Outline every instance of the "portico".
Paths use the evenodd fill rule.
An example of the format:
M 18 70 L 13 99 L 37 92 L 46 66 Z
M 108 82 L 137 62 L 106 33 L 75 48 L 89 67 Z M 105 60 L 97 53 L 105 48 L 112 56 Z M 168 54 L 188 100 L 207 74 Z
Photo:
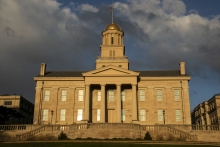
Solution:
M 115 118 L 113 122 L 121 123 L 122 121 L 122 101 L 121 97 L 122 87 L 124 85 L 129 85 L 133 88 L 129 89 L 132 91 L 132 120 L 136 121 L 138 120 L 137 115 L 137 78 L 139 74 L 140 73 L 132 71 L 125 69 L 124 69 L 111 65 L 110 65 L 103 68 L 94 70 L 89 72 L 83 73 L 83 75 L 85 78 L 86 91 L 85 96 L 85 116 L 84 120 L 91 122 L 90 118 L 93 118 L 88 115 L 92 114 L 88 112 L 94 108 L 90 108 L 94 105 L 91 105 L 91 98 L 91 91 L 90 87 L 93 85 L 100 85 L 101 89 L 101 93 L 100 114 L 100 122 L 110 122 L 109 117 L 108 110 L 111 110 L 110 109 L 115 111 Z M 108 85 L 115 85 L 115 90 L 114 88 L 111 90 L 116 92 L 116 97 L 112 99 L 110 99 L 106 88 Z M 115 104 L 111 108 L 111 102 Z

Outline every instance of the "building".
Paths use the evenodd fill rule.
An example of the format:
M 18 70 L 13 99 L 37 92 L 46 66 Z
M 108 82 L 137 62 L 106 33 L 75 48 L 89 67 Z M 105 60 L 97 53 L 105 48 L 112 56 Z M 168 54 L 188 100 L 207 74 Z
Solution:
M 136 123 L 142 125 L 167 124 L 191 124 L 189 93 L 188 81 L 191 79 L 185 72 L 185 63 L 180 61 L 180 68 L 176 70 L 158 71 L 134 71 L 129 69 L 129 61 L 127 56 L 125 56 L 125 47 L 123 43 L 123 39 L 124 33 L 118 24 L 112 23 L 106 27 L 102 33 L 102 45 L 100 46 L 101 56 L 97 57 L 96 62 L 96 69 L 89 71 L 46 71 L 46 63 L 42 63 L 40 69 L 40 75 L 34 77 L 36 84 L 35 106 L 33 124 L 64 124 L 87 123 Z
M 215 94 L 214 96 L 207 101 L 205 101 L 194 108 L 193 112 L 191 114 L 192 120 L 192 124 L 203 125 L 220 125 L 220 94 Z
M 8 121 L 5 122 L 5 124 L 32 124 L 33 122 L 34 104 L 33 104 L 20 95 L 1 95 L 0 98 L 0 106 L 3 106 L 17 111 L 17 113 L 19 113 L 21 117 L 20 118 L 10 117 Z

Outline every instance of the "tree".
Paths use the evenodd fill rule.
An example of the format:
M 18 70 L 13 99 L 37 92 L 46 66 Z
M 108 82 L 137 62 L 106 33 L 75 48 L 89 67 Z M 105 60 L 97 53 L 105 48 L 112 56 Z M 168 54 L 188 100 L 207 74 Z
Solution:
M 10 117 L 18 118 L 19 119 L 24 117 L 24 116 L 20 114 L 20 113 L 15 110 L 11 108 L 3 107 L 5 106 L 0 106 L 0 124 L 5 124 L 5 122 L 9 120 Z
M 65 133 L 61 132 L 59 136 L 58 134 L 58 140 L 69 140 L 69 139 Z
M 149 132 L 148 131 L 145 135 L 144 140 L 152 140 L 152 137 L 151 137 Z

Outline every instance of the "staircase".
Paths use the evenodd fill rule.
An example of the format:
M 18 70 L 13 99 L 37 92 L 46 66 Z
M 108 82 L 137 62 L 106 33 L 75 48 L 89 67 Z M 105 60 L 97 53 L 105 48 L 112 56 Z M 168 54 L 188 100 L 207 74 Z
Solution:
M 188 141 L 197 141 L 197 136 L 195 135 L 191 135 L 191 134 L 178 129 L 170 125 L 144 125 L 140 126 L 141 131 L 144 131 L 145 134 L 148 130 L 148 132 L 152 132 L 153 134 L 160 135 L 162 133 L 170 133 L 175 136 L 177 136 L 181 138 L 185 138 L 187 142 Z
M 77 130 L 88 129 L 89 125 L 87 124 L 74 124 L 72 125 L 44 125 L 36 129 L 26 132 L 22 134 L 16 135 L 16 139 L 20 141 L 21 140 L 25 140 L 33 136 L 37 135 L 41 133 L 53 133 L 58 132 L 58 133 L 62 131 L 64 132 L 72 130 Z
M 42 132 L 44 132 L 46 128 L 46 126 L 42 126 L 38 128 L 25 133 L 18 135 L 16 135 L 16 139 L 20 141 L 21 140 L 26 140 L 28 138 L 41 133 Z

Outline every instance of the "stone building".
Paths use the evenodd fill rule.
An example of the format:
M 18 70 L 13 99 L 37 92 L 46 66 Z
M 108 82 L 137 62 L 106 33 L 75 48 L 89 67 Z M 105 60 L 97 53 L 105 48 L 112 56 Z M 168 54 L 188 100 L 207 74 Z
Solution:
M 35 104 L 33 104 L 20 95 L 1 95 L 0 98 L 0 106 L 3 106 L 17 111 L 22 117 L 20 118 L 10 117 L 9 120 L 4 123 L 7 124 L 31 124 L 33 123 L 34 105 Z
M 96 69 L 89 71 L 46 71 L 46 63 L 42 63 L 40 69 L 40 75 L 34 77 L 36 84 L 35 106 L 33 124 L 60 124 L 89 123 L 136 123 L 142 125 L 167 124 L 191 124 L 189 93 L 188 81 L 191 79 L 185 72 L 185 63 L 180 61 L 180 66 L 178 70 L 156 71 L 134 71 L 129 69 L 129 61 L 127 56 L 125 56 L 125 47 L 123 41 L 124 33 L 118 24 L 112 23 L 106 27 L 102 33 L 102 43 L 100 47 L 101 55 L 96 58 Z
M 193 112 L 191 114 L 192 120 L 192 124 L 203 125 L 220 125 L 220 94 L 215 94 L 214 96 L 207 101 L 205 101 L 194 108 Z

